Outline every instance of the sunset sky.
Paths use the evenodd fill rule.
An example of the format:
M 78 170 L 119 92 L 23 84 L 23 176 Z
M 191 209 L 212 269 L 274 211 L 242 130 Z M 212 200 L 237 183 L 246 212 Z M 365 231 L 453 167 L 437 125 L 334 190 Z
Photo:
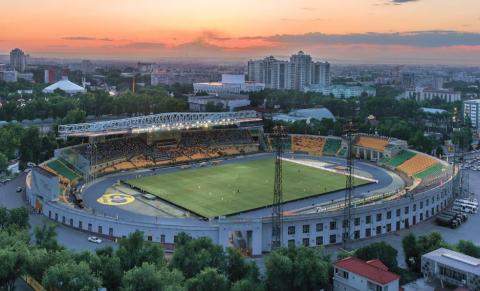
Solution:
M 145 60 L 152 60 L 168 58 L 211 58 L 241 60 L 268 55 L 285 56 L 302 49 L 316 58 L 334 62 L 377 63 L 415 63 L 480 64 L 480 0 L 240 0 L 46 0 L 0 0 L 0 53 L 5 54 L 15 47 L 20 47 L 32 56 Z

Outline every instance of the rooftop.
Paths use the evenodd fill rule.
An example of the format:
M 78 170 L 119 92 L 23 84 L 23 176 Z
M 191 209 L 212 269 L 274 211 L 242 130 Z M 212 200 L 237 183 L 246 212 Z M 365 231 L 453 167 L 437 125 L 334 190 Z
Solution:
M 390 272 L 386 266 L 379 260 L 371 260 L 366 262 L 355 257 L 349 257 L 342 260 L 338 261 L 333 264 L 337 267 L 356 274 L 366 278 L 372 281 L 381 285 L 386 285 L 395 280 L 399 280 L 400 276 L 394 273 Z
M 465 271 L 476 275 L 480 275 L 480 259 L 475 258 L 461 253 L 444 248 L 439 248 L 439 249 L 423 255 L 422 258 L 427 258 L 441 264 L 449 266 L 456 269 Z

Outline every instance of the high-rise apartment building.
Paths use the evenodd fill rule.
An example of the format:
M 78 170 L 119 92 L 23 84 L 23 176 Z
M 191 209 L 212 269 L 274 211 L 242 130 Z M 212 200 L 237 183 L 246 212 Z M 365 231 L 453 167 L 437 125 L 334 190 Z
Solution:
M 10 53 L 10 66 L 16 70 L 20 72 L 21 72 L 25 71 L 26 65 L 26 61 L 27 57 L 24 52 L 20 49 L 18 48 L 14 48 Z
M 328 62 L 313 62 L 311 56 L 301 51 L 291 56 L 290 61 L 278 60 L 271 56 L 261 60 L 250 60 L 248 63 L 248 77 L 249 81 L 253 81 L 265 83 L 265 88 L 276 89 L 289 89 L 304 90 L 305 87 L 311 84 L 318 84 L 326 86 L 330 84 L 330 66 Z
M 472 127 L 477 129 L 477 131 L 480 130 L 480 99 L 476 99 L 472 100 L 463 101 L 464 107 L 463 109 L 464 119 L 469 118 L 471 123 Z

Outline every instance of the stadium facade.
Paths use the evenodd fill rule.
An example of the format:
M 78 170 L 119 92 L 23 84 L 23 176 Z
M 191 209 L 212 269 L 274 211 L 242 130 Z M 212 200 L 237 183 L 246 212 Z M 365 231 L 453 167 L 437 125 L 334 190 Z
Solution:
M 143 231 L 146 240 L 162 243 L 168 249 L 173 247 L 178 233 L 185 232 L 195 237 L 206 236 L 219 245 L 240 247 L 249 255 L 260 255 L 271 250 L 272 230 L 271 209 L 267 207 L 225 216 L 203 217 L 164 200 L 150 200 L 141 192 L 136 197 L 157 210 L 159 214 L 147 216 L 143 208 L 128 208 L 94 205 L 99 194 L 115 189 L 119 199 L 135 190 L 125 186 L 124 180 L 195 167 L 208 167 L 223 161 L 240 161 L 256 155 L 267 155 L 273 145 L 270 137 L 264 133 L 261 121 L 251 112 L 200 114 L 180 113 L 146 118 L 142 120 L 123 120 L 105 124 L 91 124 L 71 125 L 59 128 L 61 135 L 85 136 L 89 143 L 57 150 L 54 158 L 33 169 L 27 177 L 27 197 L 32 207 L 50 219 L 74 228 L 111 238 L 121 238 L 137 230 Z M 374 169 L 385 177 L 401 177 L 401 189 L 389 189 L 383 181 L 369 186 L 376 191 L 362 193 L 362 187 L 358 188 L 350 221 L 344 220 L 343 192 L 324 194 L 324 200 L 305 200 L 285 203 L 282 234 L 282 245 L 290 244 L 312 246 L 342 243 L 345 223 L 349 226 L 350 240 L 366 239 L 407 228 L 431 218 L 450 205 L 454 198 L 457 174 L 448 163 L 431 156 L 408 149 L 407 143 L 396 139 L 358 134 L 355 138 L 353 150 L 360 169 Z M 286 150 L 292 159 L 311 160 L 333 165 L 330 170 L 340 172 L 346 153 L 346 141 L 343 137 L 299 135 L 290 135 L 285 143 Z M 271 191 L 264 195 L 273 195 Z

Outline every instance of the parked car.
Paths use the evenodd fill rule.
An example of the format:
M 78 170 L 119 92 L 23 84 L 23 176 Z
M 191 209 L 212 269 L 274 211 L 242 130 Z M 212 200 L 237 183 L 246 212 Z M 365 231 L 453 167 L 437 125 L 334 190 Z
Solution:
M 90 236 L 89 238 L 88 236 L 88 241 L 90 242 L 99 244 L 103 242 L 102 241 L 100 238 L 94 236 Z
M 23 191 L 22 187 L 17 187 L 16 190 L 17 194 L 18 193 Z

